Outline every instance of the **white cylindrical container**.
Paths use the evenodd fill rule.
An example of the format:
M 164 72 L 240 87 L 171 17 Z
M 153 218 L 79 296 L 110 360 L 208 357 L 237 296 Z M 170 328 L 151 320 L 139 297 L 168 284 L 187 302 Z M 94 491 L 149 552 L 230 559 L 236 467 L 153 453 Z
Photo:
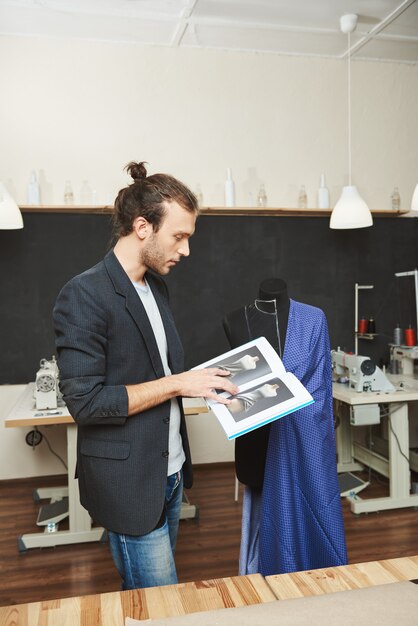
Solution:
M 30 181 L 28 184 L 27 193 L 27 199 L 28 205 L 40 205 L 40 190 L 35 171 L 32 171 Z
M 329 191 L 325 184 L 325 175 L 321 174 L 320 182 L 320 186 L 318 190 L 318 208 L 325 209 L 330 208 L 330 200 Z
M 306 209 L 308 201 L 307 200 L 307 195 L 306 190 L 304 185 L 302 185 L 299 192 L 298 201 L 298 208 L 301 209 Z
M 260 207 L 267 207 L 267 196 L 264 184 L 261 184 L 260 187 L 257 198 L 257 206 Z
M 227 178 L 225 182 L 225 207 L 235 207 L 235 187 L 234 182 L 232 178 L 231 168 L 227 168 Z
M 66 180 L 64 190 L 64 204 L 69 205 L 73 205 L 74 203 L 74 197 L 73 190 L 71 184 L 69 180 Z
M 394 187 L 394 189 L 391 196 L 391 206 L 392 210 L 399 210 L 400 208 L 400 196 L 398 187 Z

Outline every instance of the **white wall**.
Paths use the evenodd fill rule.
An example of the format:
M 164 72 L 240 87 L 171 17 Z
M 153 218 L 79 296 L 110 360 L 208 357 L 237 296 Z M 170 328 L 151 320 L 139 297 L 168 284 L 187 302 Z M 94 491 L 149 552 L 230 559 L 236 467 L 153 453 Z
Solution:
M 84 178 L 97 190 L 98 203 L 110 202 L 128 179 L 122 169 L 129 160 L 148 160 L 150 172 L 161 171 L 172 173 L 194 188 L 199 183 L 202 187 L 205 205 L 223 205 L 223 183 L 227 166 L 232 168 L 237 188 L 237 205 L 249 205 L 249 193 L 256 194 L 260 182 L 265 182 L 270 206 L 296 206 L 300 184 L 307 185 L 309 207 L 315 207 L 319 174 L 325 171 L 333 202 L 337 201 L 342 185 L 347 182 L 347 61 L 208 50 L 183 50 L 112 43 L 17 37 L 0 37 L 0 68 L 4 97 L 0 99 L 0 176 L 20 203 L 26 203 L 26 185 L 32 168 L 40 171 L 44 204 L 62 203 L 65 178 L 71 179 L 77 199 Z M 418 148 L 418 65 L 352 61 L 353 141 L 353 179 L 371 209 L 390 209 L 389 198 L 394 185 L 400 186 L 402 207 L 408 207 L 417 178 Z

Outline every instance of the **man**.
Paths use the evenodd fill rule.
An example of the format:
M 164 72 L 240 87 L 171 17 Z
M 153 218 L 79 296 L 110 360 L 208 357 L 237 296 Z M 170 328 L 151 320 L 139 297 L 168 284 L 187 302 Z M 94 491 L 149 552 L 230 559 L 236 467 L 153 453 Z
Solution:
M 100 263 L 69 281 L 59 294 L 54 310 L 54 322 L 62 393 L 78 427 L 77 466 L 81 502 L 95 521 L 107 528 L 112 556 L 122 579 L 122 589 L 177 583 L 174 552 L 179 521 L 183 484 L 190 488 L 192 481 L 191 461 L 181 397 L 207 397 L 226 403 L 230 402 L 216 395 L 213 389 L 222 389 L 232 394 L 238 391 L 227 377 L 229 373 L 217 368 L 184 372 L 182 347 L 169 309 L 165 283 L 155 274 L 165 275 L 184 257 L 189 255 L 189 239 L 194 233 L 197 210 L 197 199 L 181 182 L 165 174 L 148 175 L 143 163 L 131 163 L 126 167 L 134 182 L 120 191 L 115 201 L 114 222 L 117 241 L 115 246 Z

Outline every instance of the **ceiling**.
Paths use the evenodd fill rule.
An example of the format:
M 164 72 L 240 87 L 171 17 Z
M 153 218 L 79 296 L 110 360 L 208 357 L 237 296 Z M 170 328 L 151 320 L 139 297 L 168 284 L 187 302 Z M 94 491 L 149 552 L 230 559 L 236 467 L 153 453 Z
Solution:
M 171 47 L 223 49 L 333 58 L 343 58 L 347 53 L 347 36 L 340 32 L 339 17 L 346 13 L 356 13 L 359 17 L 357 29 L 351 36 L 351 52 L 357 58 L 418 64 L 418 2 L 414 0 L 101 0 L 0 0 L 0 35 L 10 35 L 70 38 L 133 43 Z

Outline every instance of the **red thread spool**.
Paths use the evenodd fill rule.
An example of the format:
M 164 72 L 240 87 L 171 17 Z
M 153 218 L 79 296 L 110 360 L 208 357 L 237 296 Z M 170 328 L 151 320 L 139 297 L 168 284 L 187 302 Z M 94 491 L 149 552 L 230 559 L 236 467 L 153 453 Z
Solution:
M 404 333 L 405 343 L 406 346 L 415 346 L 416 344 L 416 335 L 415 330 L 411 327 L 407 328 L 409 329 L 405 329 Z
M 368 323 L 368 322 L 365 318 L 361 318 L 358 323 L 358 332 L 363 334 L 366 333 L 367 333 Z

